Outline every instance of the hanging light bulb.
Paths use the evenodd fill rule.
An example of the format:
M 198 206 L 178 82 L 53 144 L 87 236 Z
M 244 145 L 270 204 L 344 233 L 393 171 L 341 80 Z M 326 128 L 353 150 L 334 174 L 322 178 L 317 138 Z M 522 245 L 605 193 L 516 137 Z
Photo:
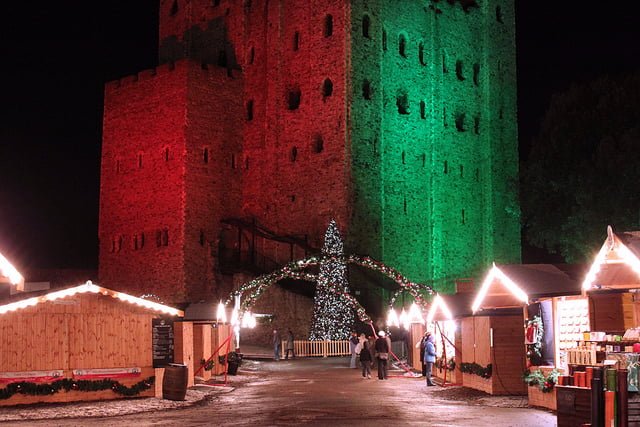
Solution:
M 390 308 L 389 311 L 387 318 L 387 326 L 391 327 L 392 326 L 399 326 L 398 316 L 396 312 L 393 308 Z
M 403 308 L 399 317 L 399 323 L 406 329 L 404 330 L 408 330 L 410 326 L 410 323 L 409 318 L 404 308 Z
M 218 306 L 216 317 L 218 322 L 225 323 L 227 322 L 226 316 L 226 312 L 224 304 L 223 304 L 221 300 Z

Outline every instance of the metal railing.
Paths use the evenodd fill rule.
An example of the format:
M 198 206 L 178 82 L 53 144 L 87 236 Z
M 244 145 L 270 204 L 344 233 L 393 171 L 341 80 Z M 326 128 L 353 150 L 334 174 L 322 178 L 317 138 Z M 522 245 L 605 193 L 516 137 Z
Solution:
M 328 341 L 313 340 L 315 341 L 303 340 L 294 340 L 294 352 L 296 357 L 317 357 L 340 356 L 347 356 L 351 355 L 349 341 L 347 340 Z M 286 348 L 287 342 L 283 340 L 281 346 L 282 352 L 286 354 Z

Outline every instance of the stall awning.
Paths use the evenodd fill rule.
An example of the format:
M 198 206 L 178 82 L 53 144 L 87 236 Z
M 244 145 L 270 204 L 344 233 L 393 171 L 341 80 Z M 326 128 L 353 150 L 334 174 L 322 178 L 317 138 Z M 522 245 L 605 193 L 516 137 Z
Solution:
M 584 291 L 607 289 L 635 289 L 640 288 L 640 231 L 630 231 L 618 233 L 614 233 L 610 225 L 607 229 L 608 236 L 590 267 L 582 285 Z
M 7 283 L 16 286 L 18 290 L 23 290 L 24 286 L 24 278 L 12 264 L 0 253 L 0 283 Z
M 536 299 L 552 297 L 577 295 L 581 293 L 580 282 L 571 277 L 570 272 L 576 268 L 560 268 L 553 264 L 504 264 L 498 265 L 494 264 L 487 274 L 481 287 L 477 293 L 472 306 L 473 313 L 483 309 L 496 309 L 521 307 Z

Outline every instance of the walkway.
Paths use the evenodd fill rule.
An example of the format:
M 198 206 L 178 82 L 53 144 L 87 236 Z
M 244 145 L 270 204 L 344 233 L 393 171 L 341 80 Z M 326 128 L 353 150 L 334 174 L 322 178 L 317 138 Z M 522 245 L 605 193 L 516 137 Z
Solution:
M 148 412 L 141 414 L 104 418 L 78 419 L 20 423 L 16 425 L 88 425 L 113 426 L 131 425 L 142 426 L 295 426 L 306 424 L 317 426 L 382 426 L 395 425 L 496 427 L 501 426 L 539 427 L 556 425 L 556 417 L 552 413 L 538 409 L 487 406 L 478 400 L 456 401 L 450 400 L 456 390 L 452 388 L 426 387 L 423 379 L 393 377 L 385 381 L 361 378 L 359 370 L 348 368 L 348 358 L 327 358 L 323 359 L 303 359 L 284 361 L 244 361 L 238 376 L 229 376 L 230 384 L 236 389 L 228 393 L 216 393 L 214 398 L 199 405 L 180 410 Z

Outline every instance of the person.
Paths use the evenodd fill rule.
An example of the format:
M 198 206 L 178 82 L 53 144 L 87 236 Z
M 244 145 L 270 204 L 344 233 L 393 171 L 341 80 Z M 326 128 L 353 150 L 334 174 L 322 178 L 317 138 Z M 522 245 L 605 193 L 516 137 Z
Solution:
M 358 344 L 358 339 L 356 331 L 352 331 L 349 340 L 351 356 L 350 364 L 350 368 L 357 368 L 357 357 L 356 348 Z
M 368 379 L 371 379 L 371 369 L 372 359 L 371 354 L 369 350 L 368 342 L 365 340 L 361 342 L 362 347 L 359 355 L 359 359 L 361 363 L 362 367 L 362 376 Z
M 292 358 L 295 358 L 294 345 L 294 336 L 291 330 L 292 329 L 289 329 L 287 334 L 286 347 L 286 352 L 285 359 L 286 361 L 289 357 L 289 352 L 291 352 L 292 356 Z
M 389 356 L 387 361 L 385 364 L 385 379 L 389 378 L 388 377 L 388 373 L 389 367 L 391 360 L 391 356 L 393 355 L 392 350 L 392 346 L 391 335 L 386 333 L 386 337 L 385 337 L 389 351 Z
M 424 361 L 424 357 L 425 347 L 426 344 L 428 331 L 425 331 L 423 335 L 420 339 L 416 345 L 416 348 L 419 348 L 420 351 L 421 371 L 423 377 L 426 376 L 426 365 Z
M 436 359 L 436 353 L 433 335 L 431 333 L 427 332 L 424 355 L 424 362 L 426 366 L 426 370 L 425 374 L 426 378 L 426 386 L 434 386 L 437 385 L 433 382 L 431 377 L 433 365 Z
M 389 348 L 388 343 L 386 339 L 386 334 L 383 330 L 378 332 L 379 337 L 375 343 L 376 358 L 378 363 L 378 379 L 381 380 L 387 379 L 387 374 L 386 367 L 388 359 L 389 352 Z
M 278 361 L 280 359 L 281 339 L 280 335 L 277 329 L 273 329 L 273 336 L 272 341 L 274 348 L 274 360 Z

